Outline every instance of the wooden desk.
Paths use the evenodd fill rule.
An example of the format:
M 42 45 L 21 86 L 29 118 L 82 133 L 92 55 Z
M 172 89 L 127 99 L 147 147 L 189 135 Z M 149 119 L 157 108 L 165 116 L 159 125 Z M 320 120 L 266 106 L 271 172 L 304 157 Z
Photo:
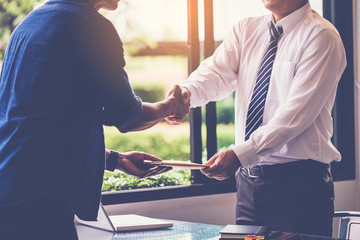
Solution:
M 77 230 L 78 232 L 79 240 L 118 240 L 122 239 L 131 240 L 195 240 L 203 240 L 208 239 L 215 240 L 219 233 L 219 232 L 224 226 L 188 222 L 178 221 L 171 220 L 174 224 L 172 228 L 160 229 L 156 230 L 138 231 L 119 233 L 114 233 L 93 228 L 82 225 L 76 225 Z M 330 238 L 317 236 L 303 235 L 299 235 L 295 240 L 336 240 L 336 238 Z

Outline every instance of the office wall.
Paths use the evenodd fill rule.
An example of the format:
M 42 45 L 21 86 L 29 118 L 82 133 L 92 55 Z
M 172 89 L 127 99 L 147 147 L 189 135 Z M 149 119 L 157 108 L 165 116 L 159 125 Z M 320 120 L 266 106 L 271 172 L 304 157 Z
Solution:
M 178 220 L 182 220 L 205 223 L 222 225 L 235 222 L 235 202 L 236 196 L 234 192 L 229 194 L 224 194 L 195 197 L 167 200 L 116 205 L 106 206 L 110 214 L 132 213 L 136 213 L 148 216 Z M 360 136 L 360 106 L 360 21 L 360 1 L 353 0 L 355 8 L 354 9 L 354 34 L 355 68 L 355 110 L 356 125 L 355 129 L 356 133 L 356 179 L 351 181 L 335 182 L 335 210 L 360 210 L 360 183 L 359 174 L 360 166 L 359 162 L 360 154 L 359 142 Z

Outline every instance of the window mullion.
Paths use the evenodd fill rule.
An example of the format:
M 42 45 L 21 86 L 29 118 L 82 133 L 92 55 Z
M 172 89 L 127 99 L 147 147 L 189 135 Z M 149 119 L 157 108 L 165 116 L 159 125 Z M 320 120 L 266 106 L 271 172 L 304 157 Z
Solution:
M 207 147 L 206 145 L 207 151 L 207 158 L 210 159 L 217 151 L 217 140 L 216 127 L 217 123 L 216 118 L 216 102 L 211 102 L 206 105 L 206 126 L 207 132 L 206 139 Z M 205 34 L 204 32 L 205 37 L 204 42 L 204 59 L 212 55 L 215 49 L 214 31 L 213 20 L 213 0 L 204 0 L 204 23 L 205 29 L 204 27 Z
M 200 60 L 200 44 L 199 40 L 198 19 L 198 4 L 197 0 L 187 0 L 188 22 L 188 71 L 189 75 L 199 66 Z M 190 125 L 190 144 L 191 148 L 190 153 L 190 157 L 192 162 L 201 163 L 202 159 L 202 147 L 201 124 L 202 121 L 201 116 L 201 107 L 191 109 L 189 117 Z M 204 177 L 199 171 L 192 171 L 192 183 L 200 183 Z
M 342 158 L 341 162 L 336 162 L 332 164 L 332 170 L 334 181 L 343 180 L 355 179 L 355 133 L 354 129 L 355 125 L 354 106 L 354 75 L 353 46 L 353 14 L 352 16 L 353 1 L 324 0 L 323 5 L 324 18 L 328 19 L 338 30 L 345 47 L 347 62 L 347 66 L 345 69 L 338 86 L 336 99 L 334 105 L 333 113 L 334 123 L 334 132 L 332 140 L 337 149 L 342 153 Z

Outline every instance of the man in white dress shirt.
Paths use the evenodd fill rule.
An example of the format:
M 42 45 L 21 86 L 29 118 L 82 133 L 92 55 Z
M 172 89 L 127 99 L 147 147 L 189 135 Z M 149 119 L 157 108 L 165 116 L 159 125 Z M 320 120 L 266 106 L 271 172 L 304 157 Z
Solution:
M 263 5 L 273 13 L 266 16 L 243 19 L 237 23 L 212 56 L 202 62 L 198 69 L 181 85 L 183 102 L 190 101 L 191 107 L 203 106 L 210 101 L 221 100 L 236 90 L 235 114 L 235 148 L 216 153 L 207 163 L 210 167 L 202 171 L 206 176 L 220 180 L 228 178 L 235 174 L 237 182 L 237 206 L 236 210 L 237 224 L 248 224 L 267 225 L 287 231 L 331 236 L 334 193 L 329 164 L 333 161 L 340 161 L 341 155 L 331 142 L 333 131 L 333 124 L 331 114 L 338 84 L 346 65 L 346 59 L 343 43 L 335 27 L 316 12 L 312 10 L 307 0 L 263 0 Z M 277 43 L 277 51 L 270 72 L 265 104 L 262 110 L 262 124 L 246 137 L 246 130 L 248 111 L 261 65 L 270 40 L 269 27 L 272 25 L 281 30 Z M 178 121 L 174 117 L 167 120 L 174 123 Z

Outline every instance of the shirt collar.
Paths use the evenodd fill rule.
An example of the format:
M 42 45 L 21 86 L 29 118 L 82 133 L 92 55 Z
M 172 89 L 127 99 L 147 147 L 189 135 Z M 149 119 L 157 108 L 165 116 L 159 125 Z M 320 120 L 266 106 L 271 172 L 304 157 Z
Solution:
M 91 5 L 90 1 L 88 0 L 49 0 L 50 3 L 51 1 L 54 2 L 55 1 L 56 2 L 60 1 L 61 2 L 83 2 L 88 4 Z
M 269 28 L 270 28 L 271 20 L 277 28 L 281 26 L 283 29 L 283 35 L 287 35 L 295 26 L 298 23 L 310 12 L 312 11 L 312 10 L 309 3 L 306 3 L 304 6 L 298 9 L 290 14 L 279 21 L 275 23 L 273 15 L 271 15 L 271 19 L 268 23 Z

